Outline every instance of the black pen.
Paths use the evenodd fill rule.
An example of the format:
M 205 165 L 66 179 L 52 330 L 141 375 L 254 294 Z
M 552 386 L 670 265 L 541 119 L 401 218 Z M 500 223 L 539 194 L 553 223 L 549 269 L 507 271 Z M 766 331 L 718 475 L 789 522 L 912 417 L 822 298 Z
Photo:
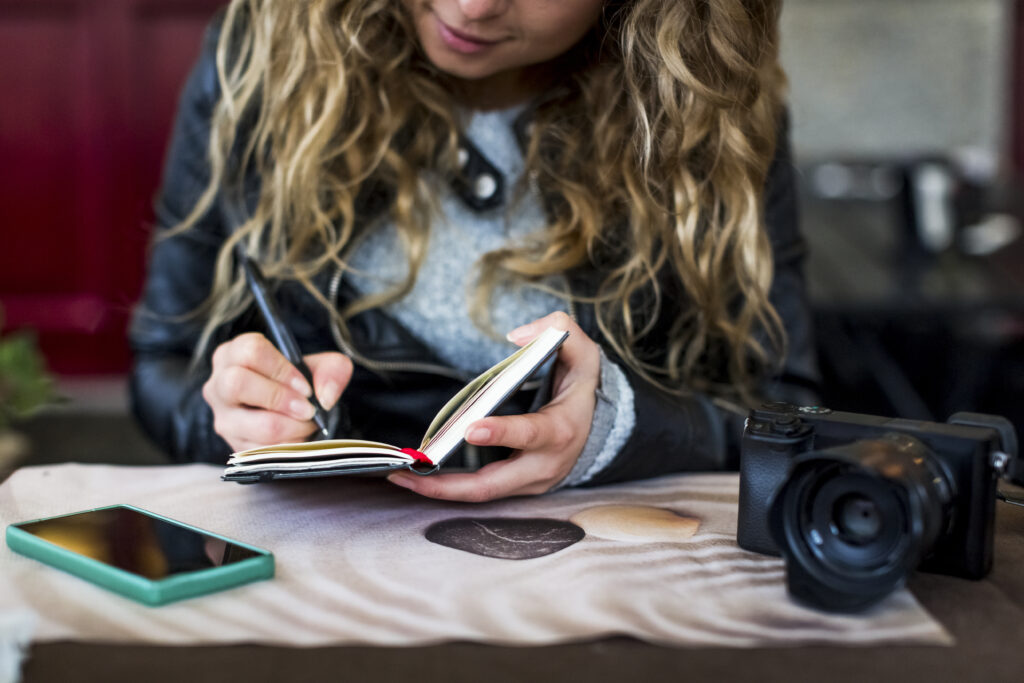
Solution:
M 315 407 L 314 422 L 324 437 L 329 437 L 326 412 L 320 404 L 315 394 L 312 374 L 305 362 L 294 338 L 284 323 L 273 301 L 269 295 L 267 285 L 257 264 L 248 255 L 242 255 L 240 261 L 248 286 L 263 317 L 273 342 L 289 362 L 296 367 L 308 382 L 313 393 L 309 396 L 309 401 Z

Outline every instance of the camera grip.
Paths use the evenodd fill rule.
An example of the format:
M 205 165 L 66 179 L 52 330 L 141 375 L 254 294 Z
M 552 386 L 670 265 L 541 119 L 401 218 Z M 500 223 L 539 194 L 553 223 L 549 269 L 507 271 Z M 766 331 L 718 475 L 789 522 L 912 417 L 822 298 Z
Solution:
M 739 511 L 737 525 L 737 542 L 741 548 L 765 554 L 780 555 L 779 551 L 771 536 L 768 523 L 770 504 L 775 494 L 787 476 L 791 454 L 760 450 L 754 453 L 745 448 L 741 458 L 741 473 L 739 495 Z
M 752 412 L 747 421 L 741 443 L 739 505 L 737 528 L 737 541 L 741 548 L 765 554 L 780 555 L 769 528 L 769 510 L 776 493 L 787 478 L 792 459 L 812 447 L 814 440 L 814 429 L 798 415 L 795 406 L 779 403 L 768 403 Z

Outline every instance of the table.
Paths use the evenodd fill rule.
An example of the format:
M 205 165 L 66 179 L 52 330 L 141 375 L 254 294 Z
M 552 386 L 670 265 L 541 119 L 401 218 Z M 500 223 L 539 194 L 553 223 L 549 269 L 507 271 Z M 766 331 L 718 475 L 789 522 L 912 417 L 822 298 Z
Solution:
M 25 682 L 78 681 L 266 681 L 376 680 L 381 681 L 543 681 L 660 681 L 705 680 L 778 682 L 807 681 L 1019 681 L 1024 679 L 1024 508 L 1001 503 L 997 505 L 995 567 L 989 577 L 979 582 L 919 573 L 911 580 L 911 589 L 926 608 L 958 639 L 954 647 L 909 647 L 859 648 L 819 647 L 783 649 L 678 649 L 659 647 L 623 637 L 555 646 L 514 648 L 465 643 L 409 648 L 348 647 L 301 649 L 245 645 L 175 648 L 58 642 L 33 646 L 23 672 Z M 1007 487 L 1007 491 L 1023 496 L 1022 490 Z

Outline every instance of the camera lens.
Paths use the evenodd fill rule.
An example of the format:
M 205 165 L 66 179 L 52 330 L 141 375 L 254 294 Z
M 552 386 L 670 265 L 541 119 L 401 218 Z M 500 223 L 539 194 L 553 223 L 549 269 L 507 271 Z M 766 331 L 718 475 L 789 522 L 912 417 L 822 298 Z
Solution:
M 789 476 L 776 495 L 769 512 L 771 532 L 787 563 L 787 579 L 791 594 L 806 603 L 829 610 L 858 611 L 877 602 L 899 587 L 930 549 L 947 524 L 946 515 L 952 495 L 945 472 L 920 441 L 905 435 L 893 434 L 878 439 L 857 441 L 827 450 L 806 453 L 794 459 Z
M 860 545 L 868 543 L 877 537 L 881 529 L 882 519 L 877 505 L 869 498 L 859 493 L 846 494 L 839 499 L 833 507 L 832 521 L 830 528 L 833 533 L 849 543 Z

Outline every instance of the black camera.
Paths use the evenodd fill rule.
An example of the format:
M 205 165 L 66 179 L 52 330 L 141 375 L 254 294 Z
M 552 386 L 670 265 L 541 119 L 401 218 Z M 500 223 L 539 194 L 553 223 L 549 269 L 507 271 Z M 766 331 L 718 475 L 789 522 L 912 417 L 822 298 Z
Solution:
M 792 597 L 820 609 L 850 612 L 867 608 L 899 588 L 914 569 L 976 579 L 986 576 L 992 565 L 994 510 L 998 479 L 1018 466 L 1016 433 L 1010 421 L 995 415 L 956 413 L 945 424 L 832 411 L 824 407 L 770 403 L 750 412 L 742 438 L 737 542 L 743 549 L 785 556 L 788 588 Z

